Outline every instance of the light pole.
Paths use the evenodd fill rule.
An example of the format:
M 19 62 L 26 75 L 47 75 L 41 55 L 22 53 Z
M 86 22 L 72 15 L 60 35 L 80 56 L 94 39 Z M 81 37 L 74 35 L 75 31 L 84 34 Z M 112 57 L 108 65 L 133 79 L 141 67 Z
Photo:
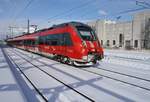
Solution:
M 30 20 L 28 18 L 27 28 L 27 32 L 29 35 L 30 31 Z

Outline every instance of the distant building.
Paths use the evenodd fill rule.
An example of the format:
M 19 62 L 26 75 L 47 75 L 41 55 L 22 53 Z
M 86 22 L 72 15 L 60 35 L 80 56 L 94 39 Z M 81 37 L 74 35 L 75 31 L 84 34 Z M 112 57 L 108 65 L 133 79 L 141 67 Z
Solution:
M 143 49 L 150 49 L 150 11 L 145 11 L 141 12 L 134 14 L 133 19 L 132 21 L 123 22 L 119 22 L 104 20 L 98 20 L 90 22 L 88 22 L 88 26 L 89 25 L 95 30 L 98 35 L 98 37 L 100 41 L 103 46 L 103 47 L 116 48 L 126 48 Z

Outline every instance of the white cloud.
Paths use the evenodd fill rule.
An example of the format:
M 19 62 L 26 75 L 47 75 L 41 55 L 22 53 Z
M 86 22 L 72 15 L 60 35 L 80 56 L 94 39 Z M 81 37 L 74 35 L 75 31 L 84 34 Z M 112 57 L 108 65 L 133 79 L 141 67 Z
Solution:
M 99 10 L 98 12 L 99 14 L 104 16 L 108 14 L 107 12 L 103 10 Z

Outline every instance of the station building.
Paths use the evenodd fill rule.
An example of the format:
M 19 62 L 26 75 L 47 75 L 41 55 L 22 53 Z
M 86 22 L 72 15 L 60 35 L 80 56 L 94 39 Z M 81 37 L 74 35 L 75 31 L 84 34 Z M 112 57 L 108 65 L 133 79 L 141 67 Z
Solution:
M 102 46 L 108 48 L 120 48 L 125 49 L 123 48 L 132 49 L 130 48 L 139 49 L 150 49 L 150 10 L 146 10 L 146 11 L 139 12 L 134 14 L 133 16 L 133 20 L 131 21 L 122 22 L 118 21 L 103 20 L 99 20 L 88 22 L 87 24 L 93 28 L 96 32 L 100 41 Z

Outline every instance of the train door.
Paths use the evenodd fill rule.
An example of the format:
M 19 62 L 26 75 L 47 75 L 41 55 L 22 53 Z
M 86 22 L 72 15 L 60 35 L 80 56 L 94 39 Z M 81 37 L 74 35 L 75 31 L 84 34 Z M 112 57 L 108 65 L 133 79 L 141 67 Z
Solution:
M 48 56 L 49 56 L 50 52 L 50 42 L 47 35 L 46 37 L 45 35 L 45 39 L 44 50 L 44 54 Z
M 22 49 L 26 50 L 27 48 L 27 40 L 24 40 L 24 48 Z
M 35 40 L 35 43 L 34 50 L 37 54 L 39 52 L 38 47 L 39 49 L 38 45 L 39 47 L 39 37 L 37 36 Z
M 51 56 L 53 54 L 57 53 L 57 49 L 58 51 L 57 46 L 58 39 L 57 41 L 58 36 L 57 38 L 56 34 L 49 34 L 46 38 L 46 44 L 45 48 L 49 56 Z
M 44 46 L 45 48 L 45 36 L 40 36 L 39 39 L 39 45 L 38 47 L 39 53 L 42 53 L 40 54 L 44 53 L 45 49 Z
M 60 53 L 62 53 L 65 57 L 66 55 L 66 37 L 64 32 L 62 35 L 61 33 L 61 38 L 60 43 L 61 47 L 60 48 Z
M 64 44 L 63 51 L 65 56 L 70 56 L 70 55 L 72 52 L 72 41 L 69 33 L 64 33 L 63 36 L 63 40 Z

